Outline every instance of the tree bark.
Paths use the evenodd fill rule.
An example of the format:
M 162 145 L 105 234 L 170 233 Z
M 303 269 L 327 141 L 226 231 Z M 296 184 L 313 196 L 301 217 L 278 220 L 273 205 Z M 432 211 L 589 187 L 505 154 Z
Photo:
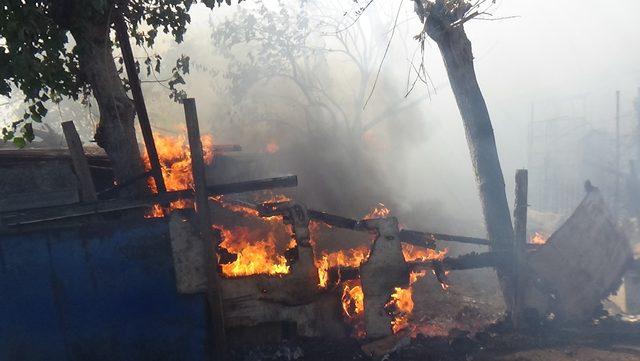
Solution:
M 134 124 L 135 111 L 133 103 L 128 97 L 117 71 L 112 52 L 112 46 L 109 36 L 109 23 L 105 18 L 105 22 L 84 26 L 80 29 L 71 29 L 72 34 L 77 43 L 76 48 L 78 55 L 80 73 L 90 85 L 91 89 L 99 107 L 100 119 L 95 135 L 95 139 L 98 145 L 104 149 L 113 163 L 114 174 L 118 182 L 123 182 L 144 172 L 144 167 L 140 155 Z M 130 188 L 129 195 L 144 193 L 147 189 L 144 180 Z
M 505 190 L 505 186 L 490 118 L 486 104 L 478 84 L 474 68 L 471 44 L 465 33 L 463 25 L 464 8 L 454 7 L 448 2 L 438 0 L 434 3 L 422 3 L 421 0 L 416 0 L 416 10 L 425 24 L 425 31 L 437 44 L 441 52 L 456 101 L 461 114 L 479 191 L 485 224 L 492 250 L 509 250 L 513 245 L 513 229 Z M 508 309 L 511 310 L 511 291 L 510 272 L 504 269 L 497 269 Z

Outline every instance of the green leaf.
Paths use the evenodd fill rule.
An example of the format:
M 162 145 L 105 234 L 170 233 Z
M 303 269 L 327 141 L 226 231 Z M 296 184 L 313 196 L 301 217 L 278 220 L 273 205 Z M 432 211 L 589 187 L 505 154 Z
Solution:
M 11 140 L 14 136 L 14 132 L 9 130 L 5 128 L 4 127 L 2 131 L 3 133 L 3 139 L 5 142 Z
M 26 143 L 25 139 L 21 137 L 14 137 L 12 140 L 13 144 L 18 148 L 20 148 L 20 149 L 25 147 Z
M 32 125 L 31 123 L 26 123 L 22 129 L 22 133 L 26 141 L 31 142 L 33 141 L 35 137 Z

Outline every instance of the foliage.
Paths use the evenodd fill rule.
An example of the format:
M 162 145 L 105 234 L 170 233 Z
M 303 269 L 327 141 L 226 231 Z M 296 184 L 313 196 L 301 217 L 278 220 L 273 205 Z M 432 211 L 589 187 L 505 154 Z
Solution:
M 316 66 L 322 59 L 321 49 L 313 49 L 308 46 L 307 41 L 312 34 L 312 30 L 309 25 L 309 19 L 302 5 L 297 11 L 286 7 L 282 1 L 278 1 L 277 9 L 269 9 L 263 2 L 254 10 L 240 9 L 229 19 L 216 26 L 212 35 L 213 43 L 216 49 L 228 62 L 228 68 L 223 76 L 231 82 L 230 93 L 236 101 L 240 101 L 256 83 L 274 77 L 294 78 L 293 81 L 304 82 L 310 82 L 309 73 L 299 67 L 304 66 Z M 306 60 L 307 64 L 302 64 L 302 60 Z M 242 49 L 250 49 L 243 53 Z
M 26 107 L 24 115 L 1 130 L 4 141 L 12 140 L 16 146 L 21 147 L 34 138 L 32 122 L 40 123 L 48 111 L 48 106 L 65 98 L 76 100 L 85 99 L 91 92 L 90 86 L 80 73 L 78 59 L 78 46 L 70 35 L 71 31 L 81 31 L 90 24 L 105 23 L 104 41 L 109 42 L 109 23 L 114 11 L 121 9 L 136 44 L 152 48 L 160 30 L 165 34 L 169 34 L 178 42 L 182 41 L 190 18 L 188 11 L 198 0 L 138 0 L 131 1 L 103 0 L 4 0 L 0 8 L 0 55 L 0 96 L 11 97 L 15 89 L 22 93 Z M 185 95 L 175 87 L 185 83 L 180 74 L 189 71 L 189 57 L 183 57 L 178 60 L 169 83 L 174 99 Z M 162 58 L 158 56 L 148 57 L 144 61 L 147 73 L 159 72 Z M 222 4 L 222 0 L 199 0 L 209 8 Z
M 354 1 L 356 15 L 347 17 L 342 6 L 322 1 L 294 6 L 278 1 L 269 5 L 261 4 L 252 9 L 238 9 L 232 18 L 213 26 L 212 40 L 218 53 L 227 60 L 227 68 L 223 75 L 229 84 L 226 90 L 236 109 L 240 109 L 249 104 L 255 109 L 256 98 L 246 99 L 254 90 L 266 90 L 269 94 L 261 99 L 271 112 L 278 101 L 285 107 L 304 110 L 302 117 L 305 129 L 314 133 L 324 130 L 331 132 L 330 137 L 337 137 L 337 133 L 346 134 L 348 143 L 358 142 L 365 132 L 393 114 L 416 104 L 404 102 L 403 98 L 389 105 L 390 97 L 378 101 L 365 112 L 363 108 L 371 89 L 373 77 L 385 50 L 384 39 L 376 38 L 377 34 L 371 34 L 371 29 L 388 28 L 394 23 L 379 12 L 375 12 L 365 22 L 361 19 L 356 21 L 366 5 Z M 252 113 L 247 118 L 255 119 L 263 115 Z M 282 86 L 277 93 L 273 91 L 273 86 Z M 286 121 L 287 128 L 297 125 Z M 295 89 L 293 93 L 286 90 Z

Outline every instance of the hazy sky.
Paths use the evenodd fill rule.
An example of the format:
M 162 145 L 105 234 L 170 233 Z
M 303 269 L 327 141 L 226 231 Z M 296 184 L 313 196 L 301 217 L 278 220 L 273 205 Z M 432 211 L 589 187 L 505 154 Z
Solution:
M 640 86 L 640 22 L 635 18 L 640 9 L 640 1 L 632 0 L 609 2 L 590 0 L 534 1 L 512 0 L 499 2 L 494 17 L 518 16 L 512 19 L 496 21 L 472 21 L 465 27 L 473 45 L 477 75 L 491 114 L 509 195 L 513 192 L 513 178 L 515 169 L 527 166 L 527 125 L 531 116 L 531 104 L 535 103 L 535 116 L 537 120 L 564 115 L 585 115 L 588 122 L 595 127 L 613 129 L 615 91 L 620 89 L 623 129 L 635 124 L 632 114 L 631 102 Z M 432 130 L 436 132 L 424 148 L 411 155 L 413 162 L 428 154 L 438 181 L 434 188 L 451 189 L 450 194 L 469 194 L 475 191 L 463 130 L 450 88 L 446 87 L 426 103 L 427 116 L 425 121 L 435 123 Z M 437 48 L 432 44 L 428 59 L 428 68 L 435 84 L 446 83 L 446 75 Z M 461 201 L 453 211 L 467 212 L 466 201 Z M 585 108 L 571 109 L 577 102 L 586 104 Z M 416 175 L 416 186 L 420 187 L 423 176 Z M 419 29 L 414 23 L 406 25 Z M 412 9 L 408 6 L 407 17 Z
M 531 105 L 535 105 L 535 119 L 542 120 L 551 117 L 573 115 L 585 116 L 590 127 L 613 130 L 615 90 L 621 90 L 623 129 L 631 129 L 635 124 L 631 103 L 640 86 L 640 23 L 637 19 L 640 9 L 640 0 L 601 1 L 591 0 L 498 0 L 492 11 L 495 18 L 510 17 L 514 18 L 492 21 L 473 20 L 466 24 L 466 31 L 473 44 L 477 76 L 491 114 L 509 197 L 513 192 L 513 177 L 516 169 L 527 166 L 527 129 L 531 116 Z M 423 142 L 406 152 L 402 160 L 411 166 L 405 174 L 400 175 L 408 186 L 398 198 L 415 197 L 441 203 L 444 212 L 462 219 L 479 219 L 480 213 L 478 198 L 462 124 L 437 47 L 429 42 L 426 53 L 426 65 L 437 91 L 427 98 L 425 88 L 419 89 L 409 96 L 423 98 L 419 115 L 428 133 Z M 398 80 L 398 93 L 375 93 L 373 99 L 402 97 L 408 69 L 407 59 L 418 44 L 412 37 L 422 29 L 413 10 L 413 1 L 403 0 L 399 18 L 399 25 L 381 73 L 385 81 Z M 182 45 L 177 45 L 168 40 L 160 41 L 157 50 L 161 53 L 177 54 L 186 49 L 194 62 L 208 63 L 214 51 L 209 35 L 211 23 L 217 23 L 238 9 L 237 5 L 209 10 L 197 5 L 192 11 L 193 21 Z M 366 25 L 376 10 L 388 19 L 392 19 L 402 1 L 376 0 L 375 6 L 366 11 L 361 20 Z M 199 99 L 216 99 L 211 89 L 197 86 L 200 75 L 187 77 L 189 94 Z M 307 1 L 310 11 L 327 3 L 351 9 L 352 2 L 336 0 Z M 370 28 L 369 37 L 384 44 L 392 29 Z M 247 0 L 238 6 L 250 6 L 257 3 Z M 148 104 L 150 111 L 158 111 L 155 104 Z M 180 107 L 176 105 L 176 116 L 181 115 Z M 167 57 L 166 65 L 174 61 Z M 205 107 L 201 113 L 208 114 Z
M 527 167 L 528 124 L 531 118 L 531 106 L 535 103 L 535 119 L 540 120 L 552 117 L 573 115 L 585 116 L 590 127 L 613 129 L 614 94 L 617 89 L 622 92 L 623 129 L 633 126 L 631 102 L 640 86 L 640 23 L 636 17 L 640 10 L 640 0 L 627 0 L 612 2 L 589 0 L 534 1 L 530 0 L 499 0 L 492 10 L 494 18 L 511 17 L 515 18 L 492 21 L 473 20 L 466 25 L 467 33 L 472 42 L 478 78 L 491 114 L 509 197 L 513 192 L 513 179 L 516 168 Z M 478 219 L 480 211 L 476 188 L 461 121 L 437 47 L 431 42 L 426 51 L 427 70 L 438 90 L 428 99 L 424 87 L 415 91 L 410 97 L 424 97 L 421 107 L 429 135 L 422 144 L 407 152 L 403 161 L 415 165 L 403 176 L 410 186 L 397 197 L 418 196 L 441 203 L 444 211 L 462 219 Z M 406 81 L 408 65 L 407 59 L 418 44 L 412 37 L 422 29 L 413 10 L 413 1 L 404 0 L 397 30 L 382 72 L 383 77 L 397 80 L 401 92 Z M 232 7 L 216 10 L 214 15 L 204 8 L 194 8 L 194 20 L 184 46 L 199 43 L 206 37 L 210 21 L 216 22 L 234 11 Z M 377 8 L 367 10 L 360 21 L 367 23 L 367 16 L 378 10 L 387 18 L 396 14 L 400 1 L 376 2 Z M 390 29 L 371 29 L 371 38 L 388 39 Z M 311 2 L 310 12 L 330 0 Z M 399 97 L 403 94 L 377 94 L 373 97 Z M 352 2 L 339 2 L 347 11 Z M 205 60 L 208 49 L 201 47 Z

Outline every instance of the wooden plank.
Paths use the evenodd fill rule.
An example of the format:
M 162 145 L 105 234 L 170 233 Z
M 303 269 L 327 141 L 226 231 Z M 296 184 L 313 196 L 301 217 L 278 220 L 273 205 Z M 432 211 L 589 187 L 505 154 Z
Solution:
M 53 149 L 49 148 L 44 148 L 40 149 L 0 149 L 0 162 L 15 161 L 38 161 L 54 159 L 66 159 L 71 157 L 68 149 L 60 148 Z M 109 163 L 110 161 L 105 152 L 100 148 L 93 146 L 88 146 L 84 148 L 85 156 L 89 159 L 98 162 Z
M 195 197 L 195 205 L 201 236 L 205 244 L 205 250 L 204 254 L 207 273 L 207 296 L 212 320 L 215 354 L 221 356 L 226 355 L 227 347 L 222 296 L 218 271 L 218 263 L 213 233 L 211 227 L 211 213 L 209 207 L 205 175 L 205 165 L 199 128 L 195 99 L 189 98 L 183 101 L 187 131 L 191 155 Z
M 44 207 L 67 205 L 76 203 L 80 200 L 79 198 L 78 189 L 74 186 L 73 188 L 69 188 L 56 190 L 35 192 L 15 193 L 3 194 L 0 200 L 0 209 L 3 212 L 19 211 L 20 210 Z
M 135 65 L 135 61 L 130 43 L 126 24 L 122 15 L 117 11 L 113 11 L 113 21 L 116 32 L 116 37 L 121 48 L 123 58 L 133 97 L 134 103 L 145 145 L 150 162 L 156 186 L 159 193 L 166 192 L 166 187 L 164 181 L 152 131 L 137 71 Z
M 163 204 L 183 198 L 193 198 L 193 192 L 190 190 L 172 191 L 136 199 L 115 199 L 86 204 L 77 204 L 36 208 L 31 207 L 22 211 L 1 212 L 0 217 L 7 226 L 14 226 L 97 214 L 147 207 L 158 203 Z M 297 184 L 297 176 L 288 176 L 243 182 L 208 186 L 207 191 L 209 196 L 237 193 L 238 191 L 259 190 L 267 189 L 267 185 L 271 184 L 275 187 L 291 186 Z M 238 183 L 238 187 L 233 186 Z
M 423 232 L 407 230 L 400 230 L 400 236 L 403 242 L 416 244 L 415 241 L 420 241 L 428 243 L 432 243 L 436 241 L 454 242 L 470 244 L 489 246 L 490 240 L 473 237 L 450 235 L 438 233 Z
M 388 336 L 392 334 L 391 322 L 393 317 L 384 309 L 396 287 L 404 287 L 409 284 L 409 268 L 405 262 L 403 254 L 399 235 L 398 220 L 394 217 L 367 220 L 363 222 L 368 229 L 376 232 L 377 236 L 373 243 L 369 257 L 360 267 L 360 275 L 364 299 L 364 317 L 367 337 L 373 339 Z
M 481 245 L 490 246 L 490 240 L 480 238 L 463 236 L 451 235 L 411 230 L 401 230 L 399 236 L 402 242 L 424 247 L 435 248 L 435 241 L 444 241 Z M 361 230 L 361 221 L 331 214 L 325 212 L 309 209 L 309 216 L 314 220 L 320 221 L 334 227 L 344 228 L 354 230 Z
M 213 148 L 214 153 L 219 152 L 237 152 L 242 151 L 242 147 L 240 145 L 234 144 L 223 144 L 215 145 L 214 143 Z
M 68 121 L 61 124 L 68 147 L 75 172 L 79 182 L 80 192 L 80 197 L 82 202 L 95 202 L 97 198 L 95 187 L 90 171 L 88 162 L 83 149 L 81 141 L 73 122 L 72 121 Z
M 520 169 L 516 171 L 515 182 L 514 232 L 513 272 L 513 300 L 512 323 L 517 329 L 522 323 L 523 311 L 522 302 L 522 291 L 520 288 L 522 285 L 520 274 L 522 271 L 521 263 L 524 259 L 524 253 L 526 249 L 527 237 L 527 218 L 528 196 L 528 171 L 525 169 Z
M 206 187 L 207 192 L 211 195 L 215 192 L 215 194 L 223 194 L 242 193 L 246 192 L 279 188 L 296 187 L 298 183 L 297 176 L 293 175 L 288 175 L 286 176 L 278 177 L 254 180 L 207 186 Z

